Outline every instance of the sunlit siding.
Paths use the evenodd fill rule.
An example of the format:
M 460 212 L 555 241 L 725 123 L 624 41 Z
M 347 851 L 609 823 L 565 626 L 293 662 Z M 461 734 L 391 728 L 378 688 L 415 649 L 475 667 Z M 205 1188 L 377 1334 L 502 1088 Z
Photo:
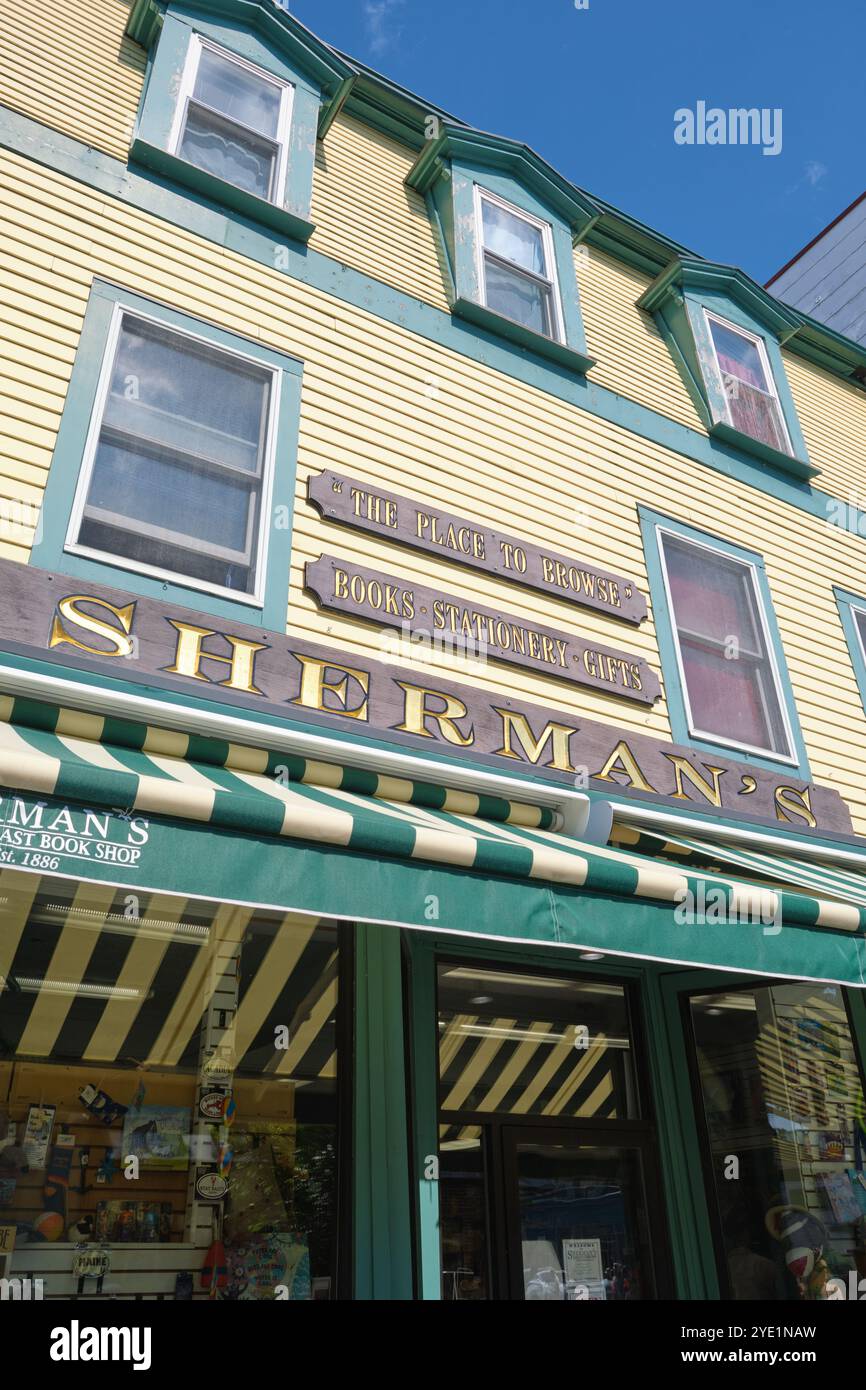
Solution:
M 442 270 L 424 198 L 405 186 L 404 179 L 415 158 L 411 149 L 342 113 L 318 146 L 313 191 L 313 220 L 317 226 L 310 245 L 319 251 L 446 311 L 447 305 Z
M 575 254 L 576 266 L 588 351 L 597 361 L 590 374 L 591 380 L 664 414 L 693 429 L 706 433 L 674 362 L 652 316 L 639 310 L 635 303 L 650 282 L 650 277 L 591 247 L 578 247 Z
M 823 470 L 816 483 L 822 490 L 846 501 L 856 495 L 862 508 L 866 508 L 866 390 L 834 376 L 787 351 L 784 356 L 787 375 L 812 463 Z
M 381 654 L 377 627 L 319 611 L 302 586 L 303 563 L 327 550 L 372 566 L 638 653 L 659 666 L 652 620 L 638 631 L 566 604 L 322 522 L 304 498 L 309 473 L 331 466 L 572 553 L 647 583 L 636 507 L 639 502 L 764 553 L 815 777 L 837 785 L 866 831 L 866 724 L 831 590 L 834 581 L 866 594 L 866 543 L 760 492 L 588 415 L 575 407 L 300 283 L 16 156 L 2 156 L 2 241 L 14 314 L 3 321 L 0 366 L 2 493 L 6 499 L 33 500 L 44 483 L 92 275 L 97 275 L 300 357 L 304 368 L 297 505 L 288 630 L 368 657 Z M 653 710 L 492 661 L 470 679 L 480 687 L 665 738 L 670 732 L 663 700 Z M 5 541 L 2 553 L 26 555 L 26 547 Z
M 144 49 L 124 37 L 130 6 L 122 0 L 79 0 L 63 4 L 35 4 L 28 0 L 2 0 L 0 7 L 0 103 L 117 158 L 126 160 L 146 67 Z

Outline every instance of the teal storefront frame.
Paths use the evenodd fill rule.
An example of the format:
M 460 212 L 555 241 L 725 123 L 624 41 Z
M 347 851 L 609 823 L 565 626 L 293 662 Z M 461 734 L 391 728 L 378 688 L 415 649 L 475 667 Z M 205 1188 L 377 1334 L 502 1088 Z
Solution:
M 425 1170 L 428 1158 L 438 1150 L 438 1062 L 436 1048 L 436 962 L 444 957 L 514 968 L 543 969 L 559 974 L 614 978 L 639 990 L 644 1029 L 643 1033 L 665 1207 L 664 1215 L 677 1300 L 717 1301 L 721 1296 L 717 1259 L 701 1157 L 699 1125 L 692 1092 L 681 1001 L 685 994 L 743 989 L 750 979 L 727 971 L 682 969 L 651 962 L 631 964 L 610 957 L 594 965 L 553 949 L 515 949 L 484 942 L 455 942 L 453 937 L 404 932 L 409 1019 L 407 1023 L 412 1100 L 410 1121 L 414 1152 L 412 1177 L 415 1229 L 415 1274 L 418 1299 L 441 1300 L 438 1189 Z M 866 998 L 860 990 L 845 990 L 854 1044 L 862 1074 L 866 1065 Z M 772 976 L 759 981 L 769 985 Z

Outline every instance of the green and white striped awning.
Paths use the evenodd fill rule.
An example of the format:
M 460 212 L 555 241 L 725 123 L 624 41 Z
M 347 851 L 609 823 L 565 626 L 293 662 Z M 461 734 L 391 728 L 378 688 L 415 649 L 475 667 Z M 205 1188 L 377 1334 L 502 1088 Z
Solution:
M 550 830 L 550 812 L 536 807 L 227 743 L 0 696 L 0 786 L 21 794 L 20 803 L 7 794 L 0 803 L 0 863 L 130 886 L 357 920 L 370 920 L 516 942 L 542 942 L 640 957 L 866 986 L 866 897 L 797 891 L 670 863 L 622 848 L 591 846 Z M 63 805 L 108 809 L 115 827 L 146 817 L 148 837 L 134 866 L 64 851 L 61 834 L 50 863 L 22 863 L 22 848 L 10 844 L 12 827 L 53 824 Z M 717 907 L 712 922 L 702 910 L 710 892 Z

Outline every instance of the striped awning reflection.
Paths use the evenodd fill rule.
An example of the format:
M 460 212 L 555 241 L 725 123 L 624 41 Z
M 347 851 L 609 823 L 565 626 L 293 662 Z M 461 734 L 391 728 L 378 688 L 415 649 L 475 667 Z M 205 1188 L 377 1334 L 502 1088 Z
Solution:
M 235 1075 L 271 1075 L 309 1084 L 335 1075 L 337 983 L 336 927 L 316 918 L 123 889 L 3 869 L 0 878 L 0 1055 L 60 1062 L 71 1060 L 111 1066 L 194 1069 L 196 1064 L 200 1031 L 220 976 L 214 962 L 237 959 L 237 982 L 224 1045 Z M 288 1028 L 288 1047 L 275 1050 L 276 1026 Z

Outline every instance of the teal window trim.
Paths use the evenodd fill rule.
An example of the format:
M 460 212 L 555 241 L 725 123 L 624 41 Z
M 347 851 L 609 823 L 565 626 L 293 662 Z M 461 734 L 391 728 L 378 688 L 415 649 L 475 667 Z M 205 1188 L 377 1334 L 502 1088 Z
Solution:
M 676 742 L 716 756 L 729 757 L 734 755 L 746 763 L 774 770 L 785 769 L 807 781 L 810 777 L 808 757 L 797 712 L 763 557 L 756 553 L 642 507 L 638 506 L 656 630 L 672 734 Z M 689 722 L 688 706 L 668 596 L 661 546 L 660 531 L 677 535 L 690 542 L 715 551 L 749 567 L 753 576 L 768 650 L 776 679 L 776 686 L 791 748 L 791 758 L 753 750 L 734 743 L 693 733 Z
M 312 234 L 311 203 L 317 135 L 330 123 L 348 91 L 350 68 L 334 56 L 334 76 L 338 94 L 329 101 L 321 83 L 309 77 L 299 62 L 230 15 L 211 17 L 190 6 L 172 4 L 151 37 L 158 36 L 152 49 L 131 147 L 131 159 L 203 196 L 294 240 L 306 243 Z M 198 43 L 209 44 L 291 89 L 289 123 L 281 138 L 278 184 L 271 199 L 260 198 L 190 163 L 176 153 L 188 91 L 190 73 Z M 230 12 L 240 8 L 230 4 Z
M 810 461 L 781 354 L 781 344 L 797 330 L 791 310 L 747 282 L 741 272 L 729 268 L 682 260 L 674 261 L 637 300 L 638 307 L 652 314 L 669 348 L 700 417 L 713 438 L 755 456 L 774 469 L 807 482 L 820 471 Z M 758 340 L 790 446 L 790 452 L 772 446 L 736 428 L 731 421 L 730 408 L 709 325 L 708 314 Z
M 423 149 L 405 182 L 425 197 L 444 266 L 445 286 L 452 314 L 583 376 L 595 363 L 587 352 L 574 259 L 574 245 L 595 221 L 599 210 L 587 199 L 565 191 L 552 170 L 523 145 L 446 125 L 439 136 Z M 553 337 L 533 330 L 486 306 L 479 199 L 486 193 L 545 228 L 545 240 L 550 253 L 558 332 Z
M 277 630 L 285 629 L 288 595 L 299 422 L 302 364 L 293 358 L 105 282 L 93 282 L 46 487 L 38 533 L 29 563 L 85 580 L 102 583 L 153 598 L 163 598 L 208 613 Z M 260 526 L 265 527 L 262 589 L 259 596 L 230 597 L 202 588 L 195 579 L 158 577 L 115 561 L 77 554 L 67 548 L 67 538 L 115 318 L 119 309 L 146 317 L 171 329 L 256 361 L 274 372 L 278 387 L 273 408 L 273 462 L 269 493 L 263 493 Z
M 855 613 L 860 611 L 866 618 L 866 599 L 834 585 L 834 593 L 839 611 L 842 625 L 864 709 L 866 713 L 866 650 L 856 622 Z

